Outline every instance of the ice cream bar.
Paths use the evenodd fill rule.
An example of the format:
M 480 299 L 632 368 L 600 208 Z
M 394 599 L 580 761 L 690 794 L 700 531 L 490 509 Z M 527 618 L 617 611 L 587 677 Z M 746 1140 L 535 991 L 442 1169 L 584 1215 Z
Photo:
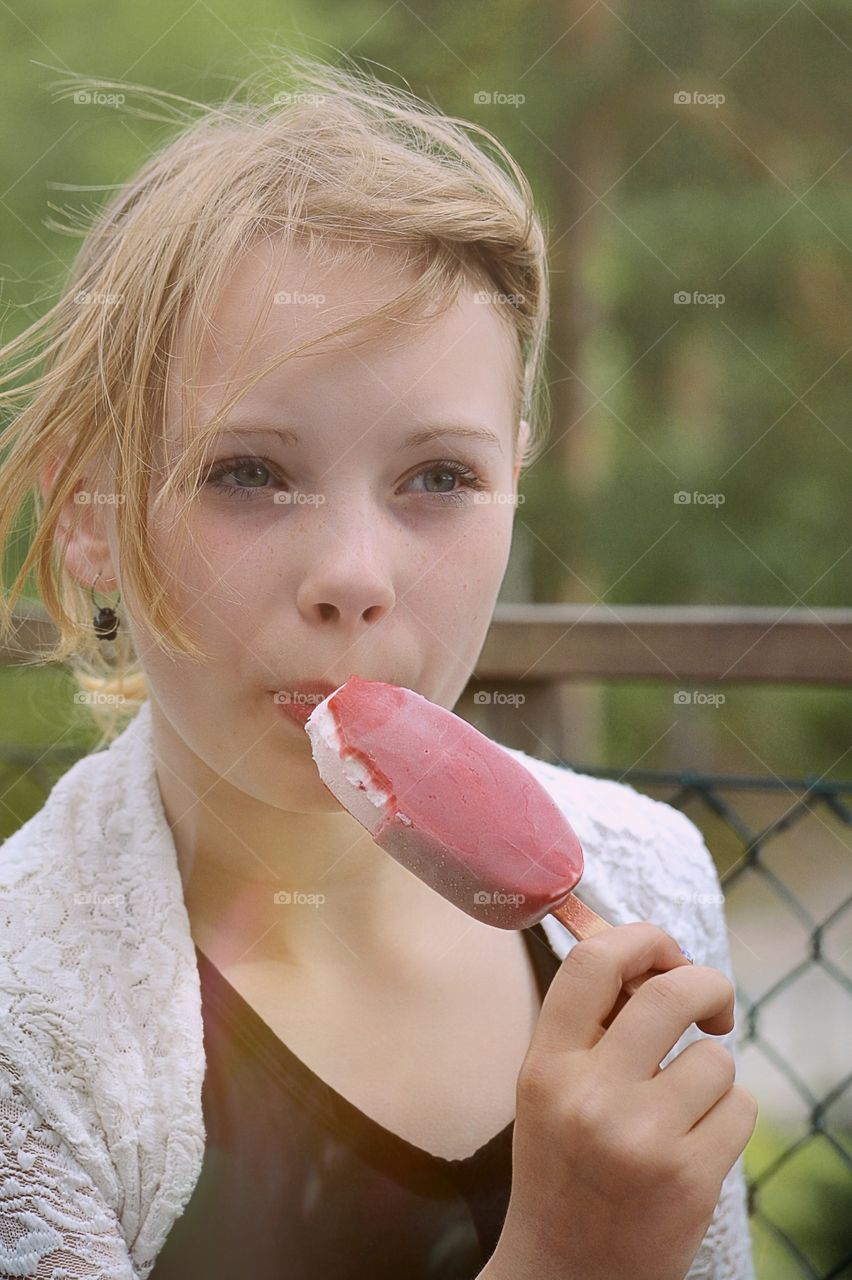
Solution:
M 352 676 L 315 707 L 305 724 L 320 777 L 342 806 L 364 826 L 378 846 L 471 917 L 502 929 L 523 929 L 553 913 L 579 940 L 611 926 L 571 893 L 583 875 L 583 853 L 579 840 L 562 811 L 528 768 L 465 720 L 408 688 Z

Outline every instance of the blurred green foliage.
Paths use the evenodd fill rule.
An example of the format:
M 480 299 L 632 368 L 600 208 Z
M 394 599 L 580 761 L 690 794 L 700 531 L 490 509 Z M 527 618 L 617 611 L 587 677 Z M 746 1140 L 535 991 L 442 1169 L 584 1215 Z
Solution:
M 334 62 L 345 52 L 384 78 L 496 133 L 527 172 L 549 230 L 553 287 L 549 377 L 553 413 L 548 451 L 522 480 L 526 500 L 515 521 L 527 599 L 584 601 L 842 606 L 849 604 L 852 562 L 848 495 L 852 440 L 845 400 L 850 347 L 848 205 L 850 115 L 847 82 L 852 13 L 847 5 L 726 4 L 708 12 L 675 3 L 600 5 L 501 0 L 487 12 L 441 0 L 402 5 L 217 0 L 179 10 L 162 0 L 138 6 L 70 0 L 50 12 L 3 9 L 0 96 L 7 138 L 0 160 L 3 337 L 10 338 L 49 303 L 78 244 L 44 225 L 57 209 L 91 210 L 171 136 L 166 125 L 130 114 L 144 100 L 129 91 L 127 109 L 57 100 L 54 83 L 66 71 L 153 86 L 208 102 L 224 95 L 272 49 L 291 45 Z M 849 775 L 848 710 L 842 692 L 766 695 L 732 686 L 724 716 L 689 710 L 697 748 L 718 767 Z M 668 691 L 659 685 L 625 697 L 615 687 L 604 695 L 605 760 L 627 764 L 622 745 L 631 708 L 638 712 L 644 764 L 671 768 Z M 676 505 L 677 491 L 722 494 L 723 504 Z M 721 305 L 674 302 L 680 292 L 725 295 Z M 724 96 L 724 103 L 674 101 L 682 93 Z
M 5 332 L 9 337 L 45 306 L 76 246 L 44 227 L 49 203 L 91 209 L 170 135 L 164 126 L 109 107 L 53 100 L 50 86 L 63 69 L 157 86 L 206 101 L 225 93 L 271 46 L 293 44 L 334 60 L 342 50 L 442 107 L 495 131 L 528 172 L 550 232 L 554 295 L 549 367 L 554 422 L 548 451 L 523 480 L 526 503 L 516 517 L 516 539 L 528 547 L 528 596 L 537 599 L 825 606 L 848 604 L 851 564 L 847 491 L 852 438 L 843 399 L 849 352 L 849 255 L 843 217 L 848 177 L 848 101 L 841 91 L 851 35 L 848 6 L 794 7 L 749 3 L 702 15 L 673 3 L 593 8 L 502 0 L 488 24 L 475 11 L 447 3 L 353 5 L 217 1 L 176 14 L 161 0 L 131 11 L 73 0 L 46 20 L 31 23 L 8 8 L 0 18 L 6 39 L 0 95 L 10 143 L 2 154 Z M 842 691 L 729 687 L 724 711 L 684 709 L 695 759 L 683 761 L 683 737 L 666 735 L 673 718 L 670 686 L 617 682 L 604 693 L 602 762 L 667 767 L 702 761 L 705 767 L 849 776 L 849 720 Z M 679 489 L 722 494 L 724 505 L 674 505 Z M 720 306 L 675 304 L 679 290 L 725 295 Z M 676 104 L 675 93 L 725 93 L 722 105 Z M 482 92 L 524 96 L 519 106 L 477 101 Z
M 75 703 L 76 684 L 68 672 L 53 667 L 41 669 L 0 667 L 0 842 L 8 836 L 40 809 L 46 797 L 46 787 L 54 782 L 76 757 L 93 750 L 99 735 L 87 707 Z M 37 763 L 34 769 L 28 763 L 34 758 Z
M 819 1275 L 830 1274 L 837 1280 L 851 1280 L 852 1264 L 836 1271 L 839 1260 L 852 1254 L 852 1219 L 850 1215 L 850 1166 L 821 1136 L 813 1136 L 801 1145 L 774 1176 L 769 1176 L 758 1192 L 759 1213 L 751 1219 L 752 1244 L 757 1280 L 797 1280 L 814 1272 L 803 1269 L 776 1228 L 792 1240 Z M 761 1118 L 745 1153 L 745 1164 L 749 1179 L 758 1178 L 788 1151 L 795 1140 L 792 1134 L 783 1133 Z M 833 1136 L 852 1161 L 852 1134 L 833 1131 Z

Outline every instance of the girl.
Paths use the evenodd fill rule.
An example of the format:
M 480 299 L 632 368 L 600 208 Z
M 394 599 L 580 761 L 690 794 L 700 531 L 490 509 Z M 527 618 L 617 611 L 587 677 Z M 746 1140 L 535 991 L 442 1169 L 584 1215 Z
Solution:
M 45 360 L 37 378 L 4 394 L 25 401 L 6 431 L 0 547 L 22 503 L 34 499 L 35 534 L 5 606 L 4 623 L 30 569 L 60 637 L 47 659 L 68 662 L 105 732 L 99 747 L 60 778 L 43 808 L 3 845 L 0 1070 L 0 1273 L 21 1276 L 447 1280 L 747 1279 L 752 1275 L 740 1156 L 755 1124 L 754 1100 L 733 1081 L 733 993 L 718 879 L 701 835 L 682 813 L 631 790 L 514 752 L 562 805 L 586 850 L 581 896 L 618 927 L 578 945 L 552 917 L 518 933 L 476 923 L 387 857 L 321 785 L 300 718 L 351 673 L 404 685 L 452 709 L 475 667 L 508 560 L 519 471 L 543 448 L 541 399 L 548 298 L 544 236 L 524 174 L 489 134 L 506 167 L 469 138 L 465 125 L 355 70 L 334 69 L 293 55 L 288 92 L 208 110 L 180 130 L 94 222 L 60 302 L 5 351 L 15 376 Z M 652 968 L 661 971 L 627 1001 L 622 983 Z

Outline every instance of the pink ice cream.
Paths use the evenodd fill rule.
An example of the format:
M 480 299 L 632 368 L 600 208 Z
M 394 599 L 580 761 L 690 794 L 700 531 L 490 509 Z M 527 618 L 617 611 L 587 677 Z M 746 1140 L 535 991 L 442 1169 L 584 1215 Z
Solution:
M 467 914 L 501 929 L 527 928 L 565 902 L 583 874 L 583 853 L 578 839 L 559 807 L 528 769 L 503 748 L 460 717 L 407 688 L 353 676 L 315 707 L 305 725 L 319 773 L 329 790 L 391 856 Z

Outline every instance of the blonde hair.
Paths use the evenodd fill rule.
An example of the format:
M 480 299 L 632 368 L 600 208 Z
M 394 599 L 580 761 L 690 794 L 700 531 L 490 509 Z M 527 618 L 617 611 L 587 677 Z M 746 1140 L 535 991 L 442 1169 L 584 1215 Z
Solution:
M 68 663 L 103 733 L 101 745 L 116 735 L 123 712 L 136 710 L 146 697 L 145 677 L 124 625 L 107 659 L 92 627 L 92 598 L 56 557 L 55 541 L 63 508 L 83 476 L 98 473 L 108 457 L 113 482 L 122 590 L 131 590 L 157 643 L 202 661 L 205 655 L 181 628 L 168 599 L 164 568 L 153 560 L 146 526 L 154 455 L 165 434 L 168 361 L 180 332 L 196 357 L 225 276 L 240 251 L 269 236 L 302 246 L 311 262 L 338 260 L 354 248 L 389 247 L 418 272 L 413 286 L 376 311 L 323 335 L 322 340 L 375 324 L 444 313 L 467 282 L 489 291 L 517 344 L 516 406 L 531 428 L 521 466 L 529 466 L 545 441 L 549 403 L 544 375 L 549 296 L 545 236 L 526 177 L 500 142 L 484 128 L 442 112 L 356 67 L 335 67 L 298 53 L 276 51 L 272 63 L 244 80 L 221 105 L 207 106 L 160 90 L 86 78 L 87 87 L 133 89 L 155 100 L 137 113 L 179 125 L 178 132 L 82 229 L 48 222 L 56 230 L 85 237 L 60 298 L 47 313 L 1 350 L 0 401 L 23 404 L 3 429 L 4 460 L 0 464 L 0 557 L 9 544 L 15 519 L 24 503 L 33 502 L 33 537 L 0 614 L 0 633 L 6 637 L 15 626 L 11 608 L 33 571 L 38 597 L 59 631 L 58 642 L 32 661 Z M 153 505 L 177 491 L 191 505 L 204 464 L 204 449 L 239 394 L 205 428 L 183 426 L 180 456 Z M 59 465 L 45 498 L 38 477 L 50 458 Z M 82 76 L 59 81 L 66 97 L 79 90 Z M 249 386 L 295 352 L 291 351 L 256 372 Z M 237 101 L 240 87 L 259 90 Z M 31 381 L 17 379 L 42 365 Z

